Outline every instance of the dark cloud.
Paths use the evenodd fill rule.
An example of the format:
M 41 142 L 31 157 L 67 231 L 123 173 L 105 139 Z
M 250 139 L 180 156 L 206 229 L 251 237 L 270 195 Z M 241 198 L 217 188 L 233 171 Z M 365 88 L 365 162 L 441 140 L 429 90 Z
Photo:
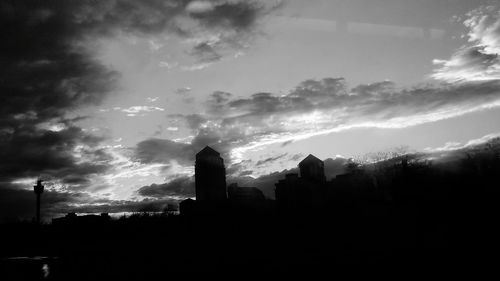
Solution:
M 173 160 L 177 161 L 181 164 L 186 165 L 190 165 L 194 158 L 194 154 L 195 154 L 191 145 L 172 141 L 165 139 L 158 139 L 149 139 L 141 142 L 136 145 L 134 152 L 134 160 L 138 161 L 142 163 L 168 163 Z
M 219 61 L 222 57 L 214 48 L 207 42 L 202 42 L 194 47 L 191 51 L 190 54 L 196 57 L 202 63 L 209 63 Z
M 191 143 L 184 143 L 172 141 L 173 140 L 155 138 L 146 140 L 139 142 L 133 150 L 133 159 L 142 163 L 170 163 L 171 161 L 175 161 L 184 166 L 193 166 L 195 155 L 207 145 L 218 151 L 224 159 L 229 159 L 230 150 L 233 146 L 231 143 L 231 139 L 222 140 L 221 134 L 214 130 L 206 130 L 200 129 L 197 135 L 192 139 Z
M 216 91 L 210 95 L 210 100 L 209 100 L 212 104 L 217 105 L 223 104 L 229 101 L 232 95 L 233 94 L 221 91 Z
M 147 197 L 162 198 L 173 196 L 188 197 L 195 197 L 195 186 L 193 177 L 180 177 L 163 184 L 154 184 L 147 186 L 141 187 L 138 191 L 139 195 Z
M 304 158 L 304 154 L 303 153 L 300 153 L 296 154 L 291 157 L 290 156 L 290 160 L 297 161 L 303 158 Z
M 263 2 L 255 1 L 249 0 L 251 1 L 193 1 L 190 7 L 194 7 L 196 3 L 206 2 L 205 6 L 200 9 L 189 9 L 191 17 L 198 19 L 205 26 L 227 27 L 234 28 L 238 30 L 247 28 L 253 24 L 260 13 L 264 12 L 266 8 Z
M 224 110 L 224 106 L 225 108 L 227 102 L 231 100 L 232 94 L 227 92 L 219 91 L 217 91 L 212 93 L 209 97 L 207 101 L 208 108 L 207 111 L 213 114 L 217 114 L 221 111 Z
M 226 170 L 226 175 L 232 177 L 230 176 L 235 176 L 240 174 L 241 173 L 246 172 L 244 171 L 248 165 L 251 165 L 252 161 L 247 159 L 246 159 L 237 163 L 233 163 L 229 165 L 227 165 Z M 251 171 L 250 174 L 246 174 L 249 175 L 253 174 L 252 173 Z
M 240 172 L 238 176 L 241 177 L 249 176 L 253 174 L 253 171 L 249 170 L 245 170 L 245 171 Z
M 283 142 L 281 145 L 281 147 L 284 147 L 294 142 L 292 141 L 294 140 L 290 140 Z
M 302 83 L 287 95 L 283 96 L 278 96 L 268 93 L 259 93 L 247 98 L 228 101 L 225 105 L 218 107 L 226 111 L 218 111 L 225 125 L 251 122 L 262 123 L 260 120 L 270 118 L 274 120 L 281 121 L 294 115 L 305 114 L 315 111 L 329 115 L 335 112 L 342 113 L 343 119 L 334 119 L 333 121 L 346 121 L 358 119 L 372 120 L 375 118 L 383 121 L 391 117 L 405 117 L 411 114 L 421 114 L 433 111 L 439 108 L 443 109 L 447 106 L 463 106 L 468 107 L 491 102 L 498 99 L 498 89 L 499 81 L 471 82 L 458 85 L 452 84 L 446 84 L 422 86 L 408 89 L 397 89 L 394 83 L 386 81 L 365 85 L 360 85 L 351 89 L 346 88 L 343 79 L 335 79 L 328 78 L 318 81 L 308 80 Z M 347 107 L 349 112 L 344 112 Z
M 34 127 L 29 127 L 25 126 L 21 129 L 14 130 L 10 133 L 2 135 L 0 146 L 0 178 L 4 180 L 20 177 L 37 177 L 37 176 L 62 178 L 69 177 L 84 177 L 106 171 L 109 167 L 104 163 L 109 159 L 107 154 L 103 151 L 88 148 L 100 143 L 101 139 L 91 135 L 86 134 L 81 128 L 75 127 L 70 127 L 57 132 L 46 130 L 40 130 Z M 83 145 L 87 148 L 85 161 L 79 161 L 75 156 L 75 148 L 79 145 Z
M 57 0 L 41 1 L 37 0 L 7 1 L 1 0 L 0 5 L 0 124 L 0 182 L 8 183 L 17 178 L 41 176 L 70 187 L 82 190 L 91 183 L 91 177 L 105 172 L 112 167 L 112 158 L 106 150 L 99 148 L 102 138 L 96 137 L 75 125 L 82 118 L 69 116 L 75 111 L 85 106 L 98 105 L 115 89 L 120 77 L 119 73 L 103 65 L 94 57 L 99 38 L 116 36 L 124 33 L 139 36 L 148 36 L 168 32 L 183 36 L 196 36 L 195 32 L 179 22 L 188 20 L 204 30 L 218 33 L 236 29 L 241 34 L 252 29 L 258 15 L 262 13 L 261 6 L 245 1 L 210 1 L 216 8 L 196 15 L 185 10 L 192 0 L 165 0 L 75 1 Z M 186 147 L 179 144 L 152 140 L 139 145 L 137 156 L 140 161 L 153 162 L 172 157 L 186 161 L 194 154 L 188 149 L 186 157 L 183 153 Z M 0 191 L 25 198 L 30 195 L 14 186 L 0 186 Z M 213 60 L 217 50 L 213 49 L 212 57 L 205 55 L 211 50 L 200 44 L 195 50 L 204 58 Z M 167 149 L 160 157 L 147 154 L 147 147 Z M 65 196 L 59 194 L 62 201 L 73 202 L 77 195 Z M 7 200 L 5 208 L 14 208 L 15 200 Z M 201 123 L 194 118 L 190 122 L 197 126 Z M 226 35 L 219 40 L 232 40 L 231 36 Z M 49 192 L 43 196 L 50 198 L 54 195 Z M 119 209 L 123 205 L 109 205 Z
M 283 154 L 272 157 L 269 157 L 265 159 L 257 161 L 256 166 L 258 166 L 269 163 L 274 162 L 283 158 L 289 154 L 285 153 Z
M 192 115 L 188 115 L 184 116 L 184 117 L 190 128 L 194 128 L 198 129 L 200 126 L 202 124 L 207 121 L 204 117 L 198 114 L 190 114 Z

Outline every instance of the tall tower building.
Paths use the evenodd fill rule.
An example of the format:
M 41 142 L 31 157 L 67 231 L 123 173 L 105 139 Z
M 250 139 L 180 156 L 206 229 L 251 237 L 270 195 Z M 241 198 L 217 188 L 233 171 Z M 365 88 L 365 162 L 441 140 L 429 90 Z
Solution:
M 326 180 L 324 170 L 324 162 L 311 154 L 309 154 L 306 158 L 299 163 L 300 174 L 301 178 L 302 178 L 311 182 L 318 183 L 324 183 Z
M 44 186 L 42 184 L 42 180 L 38 179 L 37 182 L 37 183 L 34 187 L 34 191 L 36 195 L 36 223 L 39 224 L 40 224 L 40 197 L 44 190 Z
M 196 154 L 195 171 L 196 200 L 202 202 L 208 202 L 223 201 L 227 199 L 226 182 L 225 176 L 226 178 L 224 163 L 223 159 L 217 151 L 208 146 L 207 146 Z

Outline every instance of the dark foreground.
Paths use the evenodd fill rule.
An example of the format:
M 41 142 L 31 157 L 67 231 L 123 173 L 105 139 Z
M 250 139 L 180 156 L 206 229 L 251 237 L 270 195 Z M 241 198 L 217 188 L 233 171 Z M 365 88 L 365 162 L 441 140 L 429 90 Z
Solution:
M 202 217 L 190 218 L 178 216 L 140 216 L 99 225 L 56 226 L 52 225 L 39 226 L 28 224 L 4 225 L 0 266 L 2 280 L 120 280 L 128 279 L 151 280 L 166 280 L 173 276 L 185 276 L 208 275 L 240 278 L 250 275 L 263 276 L 267 275 L 326 274 L 332 277 L 342 273 L 357 274 L 370 274 L 375 271 L 388 273 L 403 270 L 407 276 L 435 270 L 492 269 L 497 266 L 500 240 L 496 228 L 499 220 L 488 215 L 486 219 L 455 218 L 448 220 L 432 214 L 409 214 L 392 212 L 390 216 L 331 216 L 324 218 L 305 216 L 282 218 L 275 216 Z

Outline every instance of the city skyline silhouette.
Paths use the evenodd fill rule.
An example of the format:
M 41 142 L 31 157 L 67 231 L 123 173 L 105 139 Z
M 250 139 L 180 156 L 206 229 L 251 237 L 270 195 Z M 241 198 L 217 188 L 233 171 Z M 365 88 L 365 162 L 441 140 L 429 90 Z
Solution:
M 498 235 L 500 147 L 500 0 L 131 0 L 0 0 L 0 280 L 159 280 L 194 274 L 238 279 L 254 273 L 260 278 L 275 275 L 281 279 L 307 274 L 307 279 L 341 278 L 340 272 L 405 271 L 401 277 L 435 269 L 450 273 L 473 268 L 477 273 L 495 267 Z
M 3 258 L 0 267 L 8 278 L 22 277 L 34 280 L 46 276 L 56 280 L 69 278 L 86 279 L 106 279 L 118 276 L 129 278 L 153 278 L 165 269 L 174 274 L 188 271 L 205 274 L 235 274 L 251 265 L 254 273 L 279 274 L 293 274 L 319 267 L 325 269 L 331 267 L 384 266 L 388 263 L 410 268 L 416 267 L 425 270 L 438 266 L 443 269 L 460 264 L 475 265 L 486 262 L 486 256 L 472 260 L 471 256 L 481 252 L 484 246 L 497 247 L 493 239 L 498 231 L 493 224 L 486 223 L 500 215 L 496 202 L 500 197 L 496 184 L 498 180 L 500 142 L 498 139 L 458 160 L 436 164 L 409 154 L 386 159 L 370 165 L 360 165 L 326 181 L 323 161 L 310 154 L 298 163 L 299 173 L 287 173 L 275 183 L 276 199 L 271 201 L 257 188 L 231 183 L 225 186 L 225 167 L 219 153 L 208 146 L 201 150 L 196 159 L 196 194 L 202 194 L 202 198 L 181 200 L 179 208 L 166 209 L 161 213 L 140 212 L 114 219 L 107 212 L 96 215 L 80 215 L 70 212 L 63 217 L 53 218 L 51 224 L 22 222 L 3 224 L 7 231 L 2 233 L 6 253 L 13 258 Z M 175 246 L 167 245 L 175 253 L 176 259 L 164 259 L 161 254 L 146 247 L 131 249 L 115 242 L 135 243 L 137 237 L 144 237 L 152 241 L 166 237 L 183 242 Z M 116 267 L 102 266 L 99 261 L 103 259 L 116 259 Z M 118 264 L 132 260 L 135 269 L 125 270 Z M 289 250 L 300 256 L 300 260 L 290 259 Z M 141 261 L 136 259 L 145 255 L 154 260 Z M 454 248 L 457 239 L 462 241 L 462 248 Z M 203 253 L 215 253 L 216 259 L 206 257 Z M 453 231 L 458 222 L 462 227 L 460 232 Z M 122 235 L 117 241 L 109 239 L 117 234 Z M 73 276 L 75 269 L 84 275 Z M 266 261 L 255 265 L 255 259 Z M 40 191 L 41 181 L 34 187 Z M 19 274 L 21 268 L 29 269 Z M 313 252 L 315 259 L 308 257 Z M 83 272 L 89 266 L 92 270 Z

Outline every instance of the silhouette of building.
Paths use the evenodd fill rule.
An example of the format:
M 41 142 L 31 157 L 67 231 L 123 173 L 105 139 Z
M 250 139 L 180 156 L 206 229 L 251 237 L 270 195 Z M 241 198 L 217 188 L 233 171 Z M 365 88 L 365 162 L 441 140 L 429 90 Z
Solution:
M 324 183 L 326 180 L 324 170 L 324 165 L 323 161 L 311 154 L 310 154 L 298 164 L 300 171 L 300 177 L 311 182 L 318 183 Z
M 228 195 L 230 206 L 233 210 L 245 211 L 252 212 L 257 212 L 262 211 L 265 207 L 265 197 L 262 191 L 255 187 L 240 187 L 236 182 L 228 186 Z
M 88 215 L 78 216 L 76 213 L 72 212 L 71 213 L 67 213 L 64 217 L 58 218 L 53 218 L 52 220 L 52 224 L 55 225 L 71 225 L 75 226 L 80 225 L 85 225 L 83 226 L 90 225 L 103 224 L 109 222 L 111 218 L 108 213 L 102 213 L 99 215 Z
M 196 210 L 196 201 L 190 198 L 184 200 L 179 203 L 179 210 L 181 215 L 187 216 L 191 216 L 195 214 Z
M 285 174 L 285 179 L 279 180 L 275 185 L 275 198 L 277 206 L 280 211 L 293 211 L 291 210 L 299 211 L 305 209 L 310 209 L 311 205 L 311 199 L 310 189 L 305 185 L 303 183 L 299 177 L 299 175 L 295 173 Z
M 40 207 L 41 201 L 40 203 L 41 198 L 40 197 L 44 190 L 44 186 L 42 184 L 42 180 L 38 179 L 40 180 L 37 180 L 37 184 L 34 187 L 34 192 L 36 195 L 36 223 L 39 224 L 40 222 Z
M 195 171 L 195 178 L 196 200 L 201 203 L 206 204 L 221 202 L 227 200 L 226 181 L 226 176 L 223 158 L 221 157 L 219 153 L 207 145 L 206 147 L 196 154 Z
M 163 213 L 169 215 L 174 215 L 179 214 L 179 206 L 178 204 L 174 204 L 170 203 L 164 208 Z
M 305 212 L 323 208 L 326 202 L 326 195 L 327 187 L 323 161 L 310 154 L 298 164 L 300 171 L 300 176 L 295 173 L 287 174 L 284 179 L 278 181 L 275 185 L 275 196 L 278 209 L 284 212 Z

